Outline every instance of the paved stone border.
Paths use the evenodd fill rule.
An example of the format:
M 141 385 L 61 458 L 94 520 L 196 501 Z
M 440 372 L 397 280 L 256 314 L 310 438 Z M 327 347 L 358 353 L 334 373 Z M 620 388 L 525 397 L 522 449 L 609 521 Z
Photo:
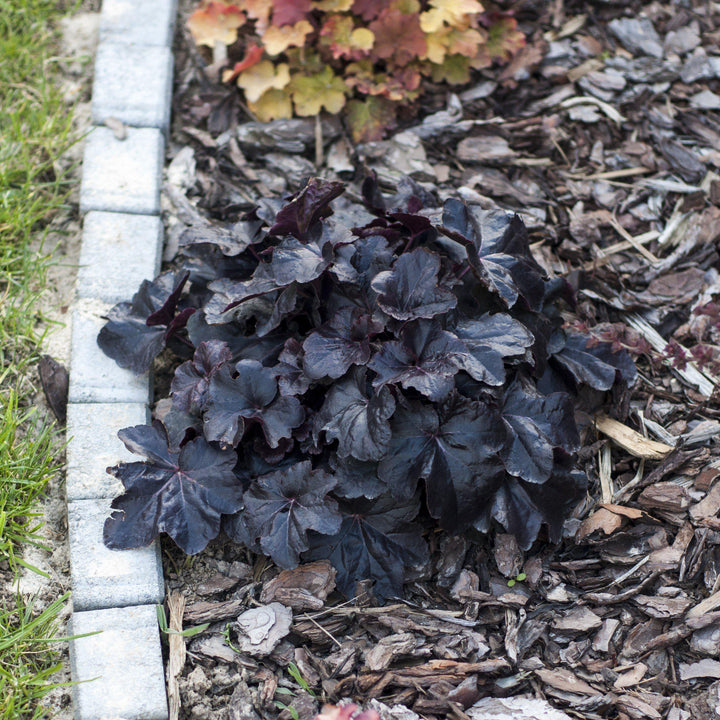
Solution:
M 147 422 L 152 380 L 121 369 L 100 351 L 95 337 L 111 304 L 131 298 L 143 279 L 153 279 L 159 271 L 163 237 L 159 211 L 165 139 L 169 124 L 173 72 L 171 47 L 178 0 L 103 0 L 91 107 L 93 128 L 86 139 L 79 207 L 85 215 L 75 306 L 72 315 L 72 343 L 67 431 L 68 439 L 67 493 L 73 602 L 70 632 L 80 636 L 69 644 L 76 720 L 119 718 L 126 720 L 166 720 L 168 715 L 163 662 L 155 606 L 165 594 L 158 543 L 136 551 L 110 551 L 102 543 L 102 529 L 112 499 L 120 489 L 118 481 L 104 471 L 108 465 L 138 459 L 126 451 L 116 436 L 118 428 Z M 126 132 L 116 133 L 104 124 L 110 119 L 124 123 Z

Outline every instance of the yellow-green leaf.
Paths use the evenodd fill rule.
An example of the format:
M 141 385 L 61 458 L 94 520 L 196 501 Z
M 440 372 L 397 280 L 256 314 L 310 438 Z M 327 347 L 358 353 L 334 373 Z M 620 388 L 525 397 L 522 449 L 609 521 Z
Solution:
M 285 62 L 274 66 L 270 60 L 265 60 L 240 73 L 237 82 L 238 86 L 244 90 L 246 99 L 250 103 L 257 102 L 265 92 L 271 89 L 276 89 L 280 90 L 290 83 L 290 78 L 288 66 Z
M 330 67 L 326 66 L 321 72 L 313 75 L 296 75 L 292 78 L 291 85 L 292 97 L 295 107 L 296 115 L 301 116 L 310 116 L 318 114 L 323 106 L 329 113 L 336 114 L 345 106 L 345 95 L 347 88 L 343 80 L 335 75 Z
M 420 26 L 425 33 L 432 33 L 438 31 L 445 25 L 458 28 L 467 27 L 468 17 L 483 12 L 483 6 L 476 0 L 430 0 L 430 9 L 420 14 Z
M 442 64 L 432 66 L 432 78 L 434 82 L 447 82 L 451 84 L 463 84 L 469 81 L 470 77 L 470 59 L 462 55 L 455 54 L 447 56 Z
M 350 10 L 353 4 L 354 0 L 315 0 L 312 4 L 313 8 L 314 9 L 326 12 L 331 11 L 341 12 Z
M 387 130 L 395 125 L 396 115 L 395 104 L 385 98 L 377 96 L 372 96 L 362 100 L 351 100 L 347 106 L 347 120 L 354 142 L 369 142 L 379 140 L 383 138 Z
M 302 47 L 308 34 L 312 32 L 312 25 L 306 20 L 302 20 L 292 25 L 286 25 L 279 27 L 273 25 L 268 28 L 263 35 L 262 39 L 266 52 L 270 55 L 276 55 L 281 53 L 291 46 Z
M 274 89 L 270 89 L 264 93 L 257 102 L 248 102 L 248 107 L 260 122 L 268 122 L 272 120 L 292 117 L 293 111 L 292 104 L 290 96 L 286 90 Z
M 350 44 L 352 48 L 367 51 L 373 47 L 375 36 L 368 28 L 357 28 L 351 33 L 350 40 Z

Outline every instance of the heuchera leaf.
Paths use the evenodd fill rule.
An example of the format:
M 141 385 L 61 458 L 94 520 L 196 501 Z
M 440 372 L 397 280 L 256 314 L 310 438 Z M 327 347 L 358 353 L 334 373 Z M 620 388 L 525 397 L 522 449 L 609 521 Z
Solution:
M 462 320 L 454 330 L 467 349 L 461 353 L 456 353 L 454 360 L 458 366 L 477 380 L 493 386 L 502 385 L 505 381 L 505 372 L 504 357 L 521 355 L 534 344 L 534 336 L 523 324 L 506 314 L 498 313 L 493 315 L 486 315 L 477 320 Z
M 253 65 L 240 73 L 237 79 L 237 85 L 243 89 L 247 102 L 255 103 L 270 89 L 283 90 L 290 82 L 290 75 L 287 63 L 274 64 L 268 60 L 263 60 Z
M 567 333 L 564 344 L 561 350 L 553 355 L 554 360 L 558 362 L 571 376 L 576 383 L 589 385 L 597 390 L 609 390 L 619 378 L 629 385 L 633 383 L 637 375 L 635 366 L 629 354 L 624 349 L 614 353 L 609 344 L 597 341 L 589 337 L 576 333 Z
M 527 550 L 533 544 L 543 524 L 547 526 L 549 540 L 556 543 L 561 539 L 563 525 L 568 514 L 584 495 L 587 484 L 587 478 L 582 472 L 569 469 L 567 457 L 557 461 L 551 478 L 542 485 L 524 482 L 516 478 L 509 477 L 498 490 L 492 505 L 492 516 L 511 533 L 516 537 L 521 548 Z M 478 524 L 478 530 L 487 531 L 487 524 Z
M 439 413 L 432 407 L 415 403 L 397 409 L 392 421 L 392 438 L 387 456 L 379 462 L 378 474 L 388 485 L 392 492 L 402 499 L 412 495 L 419 480 L 425 479 L 428 510 L 444 529 L 454 532 L 465 530 L 490 502 L 505 475 L 505 470 L 498 454 L 506 442 L 505 433 L 499 416 L 484 404 L 454 397 Z
M 245 24 L 247 17 L 237 5 L 224 3 L 217 0 L 210 0 L 192 13 L 187 21 L 187 25 L 196 44 L 205 45 L 212 48 L 217 41 L 230 46 L 237 38 L 237 30 Z
M 256 360 L 265 365 L 273 364 L 282 350 L 285 338 L 284 334 L 275 333 L 260 337 L 254 335 L 246 336 L 242 329 L 231 323 L 221 324 L 207 324 L 204 311 L 200 311 L 193 314 L 189 320 L 187 326 L 188 335 L 192 343 L 196 348 L 202 342 L 218 340 L 227 344 L 234 359 L 242 358 Z
M 265 31 L 262 37 L 264 47 L 268 55 L 274 56 L 284 52 L 291 46 L 302 47 L 305 43 L 305 37 L 313 31 L 313 27 L 307 20 L 303 19 L 292 25 L 284 25 L 280 27 L 272 25 Z
M 380 351 L 371 360 L 367 366 L 378 375 L 373 382 L 375 387 L 391 384 L 399 384 L 405 389 L 413 388 L 432 400 L 439 401 L 445 398 L 454 388 L 454 377 L 458 370 L 456 356 L 465 351 L 465 346 L 455 335 L 442 329 L 438 321 L 418 320 L 407 324 L 401 332 L 402 341 L 389 341 L 384 343 Z
M 371 21 L 377 17 L 381 10 L 385 8 L 387 4 L 387 0 L 354 0 L 352 7 L 352 13 L 361 17 L 367 22 Z
M 389 419 L 395 410 L 395 401 L 387 388 L 381 388 L 377 393 L 367 386 L 365 369 L 358 369 L 349 376 L 331 388 L 316 420 L 317 430 L 325 432 L 328 439 L 338 439 L 338 456 L 343 457 L 351 456 L 361 461 L 378 460 L 387 452 L 391 436 Z
M 430 318 L 448 311 L 456 306 L 458 300 L 451 291 L 438 285 L 438 275 L 440 268 L 440 257 L 424 248 L 419 248 L 401 255 L 395 263 L 392 270 L 379 273 L 372 282 L 372 289 L 378 293 L 378 304 L 383 311 L 394 318 L 402 321 L 421 318 Z
M 488 25 L 488 37 L 487 42 L 483 48 L 491 60 L 508 61 L 516 53 L 526 45 L 525 35 L 517 29 L 517 19 L 508 16 L 492 13 Z
M 422 537 L 420 528 L 412 523 L 418 511 L 418 503 L 414 499 L 400 504 L 393 496 L 385 495 L 372 500 L 363 498 L 342 502 L 340 507 L 344 517 L 339 531 L 333 535 L 311 535 L 308 560 L 329 559 L 337 571 L 336 581 L 338 589 L 349 599 L 355 596 L 357 581 L 371 579 L 375 581 L 373 592 L 379 601 L 383 602 L 389 597 L 401 595 L 406 567 L 424 562 L 428 554 L 426 545 Z
M 210 378 L 204 415 L 204 433 L 207 440 L 220 442 L 224 446 L 236 446 L 245 432 L 247 423 L 259 423 L 268 445 L 276 449 L 281 439 L 291 437 L 293 429 L 301 425 L 304 419 L 304 411 L 297 398 L 288 396 L 277 396 L 277 381 L 272 371 L 254 360 L 241 360 L 235 365 L 236 377 L 232 373 L 230 367 L 224 365 Z
M 244 508 L 241 516 L 232 519 L 224 525 L 226 532 L 232 537 L 251 546 L 257 545 L 281 567 L 288 569 L 298 566 L 300 554 L 308 549 L 307 530 L 332 536 L 339 530 L 342 520 L 336 501 L 327 496 L 336 483 L 333 477 L 320 470 L 313 471 L 310 461 L 305 461 L 260 477 L 251 486 L 244 495 Z
M 269 89 L 255 102 L 248 101 L 248 107 L 260 122 L 269 122 L 273 120 L 292 117 L 293 108 L 291 98 L 287 90 Z
M 310 75 L 297 74 L 292 78 L 291 91 L 296 113 L 299 117 L 304 117 L 317 115 L 323 107 L 332 114 L 337 114 L 344 107 L 346 100 L 347 87 L 342 79 L 334 74 L 331 68 L 326 65 L 320 72 Z
M 171 385 L 171 391 L 173 402 L 178 409 L 196 414 L 200 413 L 204 405 L 211 376 L 223 365 L 229 363 L 232 359 L 232 355 L 226 343 L 218 340 L 201 343 L 196 349 L 192 360 L 184 363 L 176 369 Z
M 426 42 L 425 35 L 420 26 L 418 13 L 405 13 L 394 7 L 386 7 L 379 14 L 367 27 L 374 34 L 375 42 L 373 49 L 373 56 L 386 61 L 392 60 L 397 67 L 402 67 L 416 59 L 423 57 L 426 51 Z
M 290 337 L 286 342 L 273 371 L 278 380 L 279 391 L 284 395 L 302 395 L 307 391 L 312 383 L 312 379 L 306 374 L 303 368 L 303 348 L 299 341 Z
M 423 31 L 427 33 L 432 33 L 442 29 L 446 25 L 460 27 L 467 25 L 467 16 L 483 12 L 483 6 L 476 0 L 429 0 L 430 9 L 420 14 L 420 24 Z
M 232 69 L 223 70 L 222 81 L 226 83 L 236 79 L 240 73 L 252 67 L 260 61 L 264 52 L 262 48 L 257 45 L 252 41 L 246 48 L 244 58 L 235 64 Z
M 277 213 L 274 223 L 270 229 L 270 234 L 281 235 L 291 234 L 301 240 L 305 240 L 309 229 L 322 218 L 328 216 L 331 212 L 328 204 L 344 191 L 344 184 L 339 182 L 327 182 L 314 177 L 292 200 Z
M 359 461 L 349 456 L 344 458 L 332 458 L 330 464 L 337 484 L 333 491 L 335 495 L 343 498 L 352 499 L 363 497 L 369 499 L 373 499 L 388 491 L 386 484 L 377 476 L 378 463 L 369 461 Z
M 313 243 L 304 243 L 290 237 L 273 249 L 271 262 L 258 265 L 251 279 L 238 282 L 221 279 L 212 283 L 207 287 L 217 295 L 209 305 L 209 309 L 218 314 L 228 311 L 245 301 L 282 290 L 298 283 L 307 283 L 318 278 L 329 266 L 330 260 L 319 246 Z
M 575 422 L 573 405 L 569 396 L 564 393 L 555 393 L 545 396 L 538 393 L 530 384 L 516 379 L 506 391 L 502 415 L 508 431 L 508 445 L 503 454 L 503 460 L 509 473 L 533 483 L 543 483 L 549 479 L 553 470 L 555 448 L 563 448 L 569 453 L 579 448 L 579 436 Z
M 273 5 L 272 20 L 273 24 L 277 26 L 292 25 L 306 18 L 312 7 L 311 0 L 273 0 L 272 7 Z
M 316 331 L 309 334 L 303 344 L 305 373 L 314 380 L 324 377 L 341 378 L 352 365 L 365 365 L 371 359 L 370 340 L 371 335 L 380 332 L 384 327 L 375 321 L 359 308 L 344 307 L 333 314 L 330 321 Z
M 499 294 L 509 308 L 513 306 L 521 296 L 532 310 L 541 310 L 544 295 L 543 273 L 530 253 L 527 233 L 521 220 L 516 215 L 509 219 L 505 213 L 487 213 L 476 215 L 471 208 L 459 201 L 451 198 L 444 204 L 441 231 L 465 246 L 469 261 L 478 277 Z
M 98 335 L 97 342 L 101 349 L 121 367 L 129 369 L 136 373 L 146 372 L 150 367 L 154 358 L 162 351 L 169 336 L 168 329 L 172 332 L 181 329 L 190 315 L 185 313 L 180 324 L 169 328 L 164 326 L 164 321 L 172 322 L 179 295 L 178 288 L 181 290 L 187 278 L 186 276 L 176 283 L 175 273 L 167 273 L 160 276 L 153 282 L 145 280 L 130 303 L 124 302 L 114 306 L 108 314 L 108 321 Z M 153 318 L 155 322 L 147 323 L 149 318 Z
M 105 522 L 103 535 L 105 544 L 112 549 L 127 549 L 147 546 L 161 531 L 166 533 L 188 554 L 198 553 L 219 533 L 222 514 L 236 513 L 242 505 L 242 488 L 233 471 L 237 459 L 234 452 L 220 450 L 208 444 L 204 438 L 197 438 L 187 443 L 177 452 L 169 450 L 165 432 L 155 426 L 137 426 L 119 431 L 119 436 L 129 450 L 147 457 L 147 462 L 122 463 L 107 470 L 123 483 L 126 492 L 112 502 L 113 513 Z
M 342 57 L 357 59 L 367 56 L 368 52 L 372 47 L 374 42 L 374 35 L 368 28 L 356 27 L 352 17 L 345 15 L 330 15 L 320 29 L 321 44 L 328 45 L 334 59 L 338 59 Z

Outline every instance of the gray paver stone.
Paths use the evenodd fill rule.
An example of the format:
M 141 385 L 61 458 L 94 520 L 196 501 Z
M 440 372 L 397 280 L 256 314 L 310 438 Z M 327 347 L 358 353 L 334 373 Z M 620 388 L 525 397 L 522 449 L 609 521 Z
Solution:
M 107 467 L 123 462 L 135 462 L 143 459 L 127 450 L 117 435 L 118 429 L 149 423 L 149 411 L 146 405 L 141 403 L 70 403 L 68 407 L 66 433 L 69 440 L 67 451 L 66 492 L 68 501 L 95 498 L 112 498 L 124 491 L 121 482 L 105 471 Z
M 73 613 L 70 630 L 76 635 L 101 631 L 97 634 L 70 641 L 70 655 L 72 678 L 79 683 L 73 686 L 75 716 L 77 720 L 165 720 L 168 716 L 161 648 L 155 608 L 151 605 Z
M 169 124 L 171 98 L 173 58 L 170 48 L 159 46 L 143 46 L 117 42 L 104 42 L 99 45 L 96 55 L 91 110 L 93 123 L 100 125 L 109 117 L 117 118 L 127 125 L 138 127 L 160 128 L 166 131 Z
M 76 304 L 72 318 L 71 355 L 71 365 L 68 398 L 70 403 L 107 403 L 122 402 L 149 403 L 151 395 L 151 385 L 148 373 L 137 375 L 129 370 L 121 368 L 110 358 L 104 354 L 97 344 L 97 336 L 105 321 L 102 316 L 107 314 L 110 305 L 95 300 L 79 299 Z
M 68 530 L 74 610 L 91 610 L 161 602 L 164 594 L 162 568 L 158 543 L 154 543 L 147 547 L 133 550 L 110 550 L 103 544 L 103 525 L 111 511 L 109 499 L 88 499 L 68 502 Z
M 93 211 L 85 215 L 77 283 L 77 293 L 80 298 L 96 298 L 112 304 L 129 300 L 145 279 L 152 280 L 159 273 L 163 240 L 163 227 L 159 216 Z
M 172 46 L 173 28 L 177 10 L 177 0 L 103 0 L 100 22 L 99 35 L 101 41 L 111 40 L 146 45 Z
M 160 130 L 153 128 L 127 128 L 127 137 L 119 141 L 108 127 L 96 127 L 86 136 L 83 160 L 83 169 L 80 193 L 80 208 L 83 213 L 92 210 L 100 210 L 144 214 L 158 214 L 160 209 L 160 191 L 164 150 L 164 137 Z

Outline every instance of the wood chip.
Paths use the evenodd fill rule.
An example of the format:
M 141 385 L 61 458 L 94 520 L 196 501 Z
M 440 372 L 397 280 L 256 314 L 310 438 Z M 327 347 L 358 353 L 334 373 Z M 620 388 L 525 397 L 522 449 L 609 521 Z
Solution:
M 241 650 L 255 656 L 261 656 L 270 654 L 280 641 L 289 633 L 292 622 L 292 611 L 279 603 L 275 602 L 267 605 L 251 609 L 240 615 L 235 624 L 238 631 L 238 643 Z
M 689 610 L 686 617 L 688 618 L 697 618 L 705 614 L 715 610 L 720 607 L 720 591 L 717 591 L 699 603 Z
M 704 498 L 699 502 L 691 507 L 689 512 L 691 518 L 697 522 L 706 518 L 715 517 L 720 510 L 720 483 L 716 483 L 710 490 Z
M 571 631 L 584 632 L 598 628 L 603 624 L 601 618 L 587 607 L 582 606 L 571 610 L 552 622 L 552 627 L 561 631 Z
M 598 430 L 609 437 L 617 444 L 635 457 L 653 460 L 661 460 L 673 449 L 671 446 L 645 438 L 638 432 L 614 419 L 602 415 L 595 418 L 595 425 Z
M 535 673 L 544 683 L 559 690 L 573 693 L 593 696 L 601 693 L 569 670 L 558 668 L 556 669 L 546 669 L 536 670 Z
M 365 660 L 368 668 L 373 671 L 385 670 L 395 658 L 406 655 L 410 655 L 417 646 L 417 639 L 412 633 L 402 633 L 400 634 L 395 634 L 382 638 L 365 653 Z
M 706 658 L 694 663 L 680 663 L 679 668 L 680 678 L 683 680 L 688 680 L 696 678 L 720 678 L 720 661 Z
M 296 568 L 282 571 L 264 586 L 260 596 L 261 603 L 267 603 L 275 601 L 297 610 L 318 610 L 324 607 L 325 601 L 328 595 L 335 587 L 335 581 L 336 571 L 328 561 L 324 560 L 305 564 Z
M 185 664 L 186 656 L 185 638 L 180 634 L 183 629 L 183 618 L 186 599 L 179 591 L 172 591 L 168 598 L 169 621 L 168 626 L 172 632 L 168 635 L 169 649 L 169 655 L 167 672 L 168 678 L 168 690 L 169 720 L 178 720 L 180 711 L 181 699 L 178 678 Z
M 648 669 L 646 665 L 642 663 L 636 663 L 630 670 L 624 673 L 620 674 L 613 684 L 614 689 L 623 689 L 637 685 L 643 678 L 646 674 Z

